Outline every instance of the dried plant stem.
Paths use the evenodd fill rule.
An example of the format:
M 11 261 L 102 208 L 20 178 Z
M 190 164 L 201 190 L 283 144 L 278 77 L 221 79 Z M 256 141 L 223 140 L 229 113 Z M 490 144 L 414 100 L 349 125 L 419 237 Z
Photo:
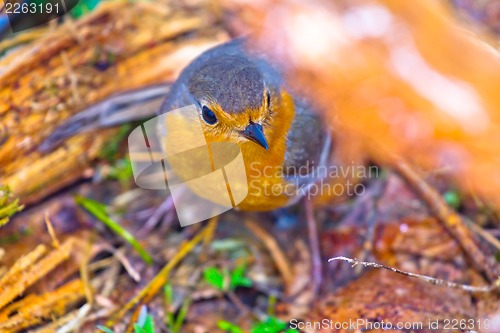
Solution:
M 54 248 L 58 248 L 60 247 L 60 243 L 56 235 L 51 221 L 48 215 L 48 213 L 46 210 L 45 215 L 45 221 L 48 232 L 52 240 L 52 245 Z
M 500 289 L 500 276 L 493 284 L 486 286 L 475 286 L 467 285 L 456 283 L 450 281 L 439 279 L 427 276 L 404 271 L 399 269 L 387 266 L 377 263 L 360 261 L 346 257 L 338 256 L 339 257 L 330 258 L 327 262 L 337 261 L 339 260 L 348 262 L 352 264 L 352 267 L 359 265 L 366 267 L 371 267 L 380 269 L 384 269 L 400 274 L 410 277 L 416 278 L 423 281 L 430 283 L 434 285 L 445 286 L 451 288 L 459 289 L 470 292 L 479 292 L 486 293 L 490 292 L 494 290 Z
M 292 283 L 294 274 L 289 260 L 279 245 L 275 238 L 271 235 L 263 228 L 257 223 L 253 220 L 245 220 L 245 226 L 257 237 L 262 241 L 264 245 L 268 250 L 275 263 L 278 270 L 284 281 L 284 285 L 288 288 Z
M 44 277 L 60 264 L 69 258 L 76 242 L 74 238 L 68 238 L 61 246 L 47 253 L 46 247 L 42 245 L 37 246 L 33 251 L 22 257 L 18 260 L 8 272 L 4 275 L 0 281 L 0 310 L 24 292 L 29 287 Z
M 481 237 L 486 241 L 496 248 L 499 252 L 500 250 L 500 242 L 495 236 L 495 235 L 488 231 L 484 229 L 479 225 L 473 221 L 465 217 L 463 219 L 465 223 L 470 229 Z

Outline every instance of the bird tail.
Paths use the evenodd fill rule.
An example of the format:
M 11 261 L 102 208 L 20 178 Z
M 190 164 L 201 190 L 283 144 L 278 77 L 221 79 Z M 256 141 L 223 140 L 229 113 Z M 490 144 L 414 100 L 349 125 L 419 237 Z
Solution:
M 108 98 L 79 112 L 79 113 L 69 118 L 53 131 L 42 143 L 38 148 L 40 152 L 45 153 L 53 150 L 68 138 L 80 133 L 110 127 L 117 126 L 132 121 L 150 118 L 155 115 L 159 111 L 164 98 L 170 89 L 170 84 L 163 83 L 156 85 L 144 87 L 134 90 L 126 91 Z

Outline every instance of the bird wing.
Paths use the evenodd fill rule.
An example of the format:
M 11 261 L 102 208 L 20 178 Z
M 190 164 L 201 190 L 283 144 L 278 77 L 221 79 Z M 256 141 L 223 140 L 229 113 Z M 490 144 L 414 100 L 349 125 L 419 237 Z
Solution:
M 165 96 L 169 90 L 170 84 L 161 84 L 142 88 L 135 90 L 127 91 L 110 97 L 81 111 L 77 114 L 69 118 L 53 131 L 42 143 L 38 149 L 42 152 L 47 152 L 52 150 L 62 143 L 66 139 L 80 133 L 107 127 L 117 126 L 135 120 L 146 119 L 156 114 Z
M 323 171 L 326 171 L 324 167 L 328 165 L 331 151 L 331 137 L 329 133 L 329 129 L 325 126 L 323 120 L 304 99 L 297 99 L 295 102 L 295 116 L 288 134 L 286 151 L 284 165 L 285 174 L 290 182 L 298 186 L 302 186 L 314 183 L 326 176 Z

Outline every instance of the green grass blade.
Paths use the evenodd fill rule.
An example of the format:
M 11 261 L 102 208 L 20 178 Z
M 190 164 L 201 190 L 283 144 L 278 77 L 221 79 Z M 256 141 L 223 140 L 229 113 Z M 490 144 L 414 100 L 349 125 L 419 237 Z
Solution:
M 110 218 L 107 213 L 107 206 L 94 200 L 90 199 L 80 196 L 75 196 L 75 202 L 90 213 L 96 218 L 121 237 L 133 247 L 138 253 L 141 257 L 148 265 L 152 263 L 152 258 L 149 254 L 135 238 L 132 234 L 125 229 L 119 224 Z
M 97 328 L 100 330 L 104 331 L 106 333 L 115 333 L 112 330 L 106 327 L 101 325 L 97 325 Z
M 189 299 L 184 300 L 174 325 L 174 333 L 178 333 L 181 332 L 181 328 L 183 324 L 187 314 L 189 308 L 191 304 L 191 299 L 187 298 Z

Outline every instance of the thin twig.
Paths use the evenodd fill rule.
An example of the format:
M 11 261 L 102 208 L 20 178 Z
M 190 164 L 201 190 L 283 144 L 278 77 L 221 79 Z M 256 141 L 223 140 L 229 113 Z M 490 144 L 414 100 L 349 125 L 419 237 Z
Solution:
M 86 242 L 84 248 L 82 259 L 80 265 L 80 274 L 85 294 L 87 301 L 87 305 L 88 303 L 91 307 L 94 303 L 94 295 L 90 280 L 88 265 L 90 261 L 92 254 L 92 246 L 90 242 Z
M 495 235 L 488 231 L 484 229 L 476 223 L 473 221 L 465 217 L 463 217 L 463 219 L 465 223 L 470 229 L 481 237 L 493 246 L 499 251 L 500 251 L 500 242 L 495 236 Z
M 137 232 L 138 237 L 142 237 L 146 235 L 153 230 L 160 221 L 169 211 L 173 209 L 173 200 L 172 196 L 167 197 L 161 205 L 155 209 L 153 213 L 144 224 Z
M 485 292 L 487 293 L 500 288 L 500 276 L 493 284 L 486 286 L 473 286 L 455 283 L 450 281 L 435 278 L 419 274 L 408 272 L 395 268 L 383 265 L 378 263 L 370 262 L 358 261 L 356 258 L 352 259 L 347 257 L 341 256 L 330 258 L 328 262 L 336 261 L 340 260 L 348 262 L 352 264 L 352 267 L 359 265 L 366 267 L 370 267 L 389 270 L 390 271 L 410 277 L 416 278 L 423 281 L 436 285 L 445 286 L 451 288 L 459 289 L 470 292 Z
M 233 291 L 229 290 L 226 294 L 230 301 L 235 305 L 244 316 L 248 317 L 249 316 L 253 318 L 251 319 L 258 320 L 260 319 L 254 314 L 253 314 L 252 310 L 239 299 Z
M 252 220 L 245 221 L 245 226 L 258 238 L 262 241 L 265 247 L 266 247 L 275 263 L 278 270 L 284 281 L 286 288 L 290 287 L 293 280 L 294 274 L 290 264 L 289 260 L 283 251 L 280 247 L 276 239 L 271 235 L 267 231 Z
M 135 269 L 133 264 L 130 261 L 125 254 L 125 250 L 124 248 L 116 249 L 110 245 L 108 244 L 100 244 L 103 250 L 107 251 L 113 254 L 113 255 L 121 264 L 130 277 L 136 282 L 140 282 L 141 280 L 141 276 L 139 272 Z
M 46 210 L 45 215 L 45 221 L 47 228 L 49 234 L 52 240 L 52 246 L 55 248 L 59 248 L 60 244 L 55 233 L 52 223 L 48 215 L 48 213 Z

